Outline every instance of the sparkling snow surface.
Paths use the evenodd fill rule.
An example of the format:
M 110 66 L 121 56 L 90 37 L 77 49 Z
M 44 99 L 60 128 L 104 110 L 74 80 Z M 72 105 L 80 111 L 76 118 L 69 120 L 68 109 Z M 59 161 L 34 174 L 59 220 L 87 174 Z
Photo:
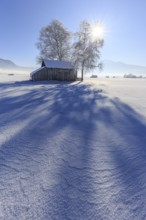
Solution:
M 88 80 L 84 83 L 76 82 L 72 83 L 46 82 L 39 82 L 23 81 L 28 79 L 28 76 L 6 76 L 0 75 L 0 186 L 0 219 L 3 220 L 142 220 L 146 219 L 146 79 L 102 79 Z

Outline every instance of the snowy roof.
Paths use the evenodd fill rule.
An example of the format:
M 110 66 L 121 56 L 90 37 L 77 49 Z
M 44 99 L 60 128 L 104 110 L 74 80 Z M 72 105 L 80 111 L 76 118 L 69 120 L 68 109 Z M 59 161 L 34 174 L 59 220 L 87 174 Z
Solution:
M 66 69 L 73 69 L 74 67 L 72 63 L 67 61 L 63 61 L 53 60 L 49 60 L 45 59 L 44 61 L 43 59 L 42 66 L 45 66 L 49 68 L 53 68 Z
M 46 67 L 41 67 L 37 69 L 30 73 L 30 76 L 34 75 L 34 74 L 40 70 L 45 68 Z

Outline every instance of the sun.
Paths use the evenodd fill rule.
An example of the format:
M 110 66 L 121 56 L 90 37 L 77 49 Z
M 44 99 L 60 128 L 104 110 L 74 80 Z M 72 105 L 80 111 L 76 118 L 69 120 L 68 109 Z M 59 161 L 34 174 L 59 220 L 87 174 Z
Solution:
M 92 25 L 91 30 L 91 35 L 93 39 L 94 40 L 99 39 L 103 39 L 105 34 L 105 29 L 103 24 L 99 22 L 96 22 L 96 23 Z

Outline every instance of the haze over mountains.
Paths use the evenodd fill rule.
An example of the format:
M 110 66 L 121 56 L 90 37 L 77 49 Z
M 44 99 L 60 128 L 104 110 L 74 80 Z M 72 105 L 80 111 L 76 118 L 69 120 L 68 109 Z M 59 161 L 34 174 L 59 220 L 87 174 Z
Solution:
M 144 66 L 132 65 L 121 62 L 116 62 L 109 60 L 104 60 L 103 63 L 103 72 L 102 70 L 101 74 L 118 75 L 122 75 L 123 76 L 125 74 L 133 74 L 138 76 L 140 75 L 145 76 L 146 74 L 146 66 Z
M 23 67 L 16 65 L 13 61 L 0 58 L 0 73 L 28 73 L 32 72 L 35 68 L 36 67 Z
M 15 63 L 14 63 L 10 60 L 8 60 L 0 59 L 0 68 L 5 69 L 12 68 L 16 68 L 17 67 Z
M 104 60 L 103 63 L 103 69 L 100 74 L 101 75 L 109 75 L 122 76 L 126 74 L 133 74 L 138 76 L 143 75 L 141 76 L 146 76 L 146 66 L 144 66 L 132 65 L 121 62 L 116 62 L 109 60 Z M 16 65 L 13 61 L 4 59 L 0 59 L 0 73 L 29 73 L 35 70 L 37 68 L 35 67 L 23 67 Z M 97 72 L 97 70 L 94 71 Z

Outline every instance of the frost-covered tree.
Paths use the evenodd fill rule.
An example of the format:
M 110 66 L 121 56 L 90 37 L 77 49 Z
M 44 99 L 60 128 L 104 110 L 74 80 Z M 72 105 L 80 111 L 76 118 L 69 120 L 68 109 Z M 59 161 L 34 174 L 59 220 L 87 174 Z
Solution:
M 101 37 L 95 36 L 93 34 L 93 29 L 92 25 L 88 22 L 86 21 L 82 21 L 80 25 L 80 29 L 79 30 L 75 35 L 76 38 L 74 43 L 73 46 L 73 58 L 75 65 L 78 69 L 81 69 L 82 77 L 82 81 L 83 79 L 84 73 L 85 71 L 93 69 L 97 67 L 102 68 L 102 66 L 99 62 L 99 65 L 98 62 L 100 58 L 100 51 L 99 49 L 103 47 L 104 41 Z
M 63 60 L 67 60 L 69 59 L 70 51 L 70 41 L 71 35 L 70 33 L 64 26 L 61 22 L 57 20 L 53 20 L 50 24 L 45 27 L 42 28 L 40 32 L 40 36 L 38 41 L 36 45 L 37 47 L 40 51 L 40 55 L 38 58 L 38 62 L 41 62 L 43 58 L 44 60 L 45 58 L 52 59 Z

